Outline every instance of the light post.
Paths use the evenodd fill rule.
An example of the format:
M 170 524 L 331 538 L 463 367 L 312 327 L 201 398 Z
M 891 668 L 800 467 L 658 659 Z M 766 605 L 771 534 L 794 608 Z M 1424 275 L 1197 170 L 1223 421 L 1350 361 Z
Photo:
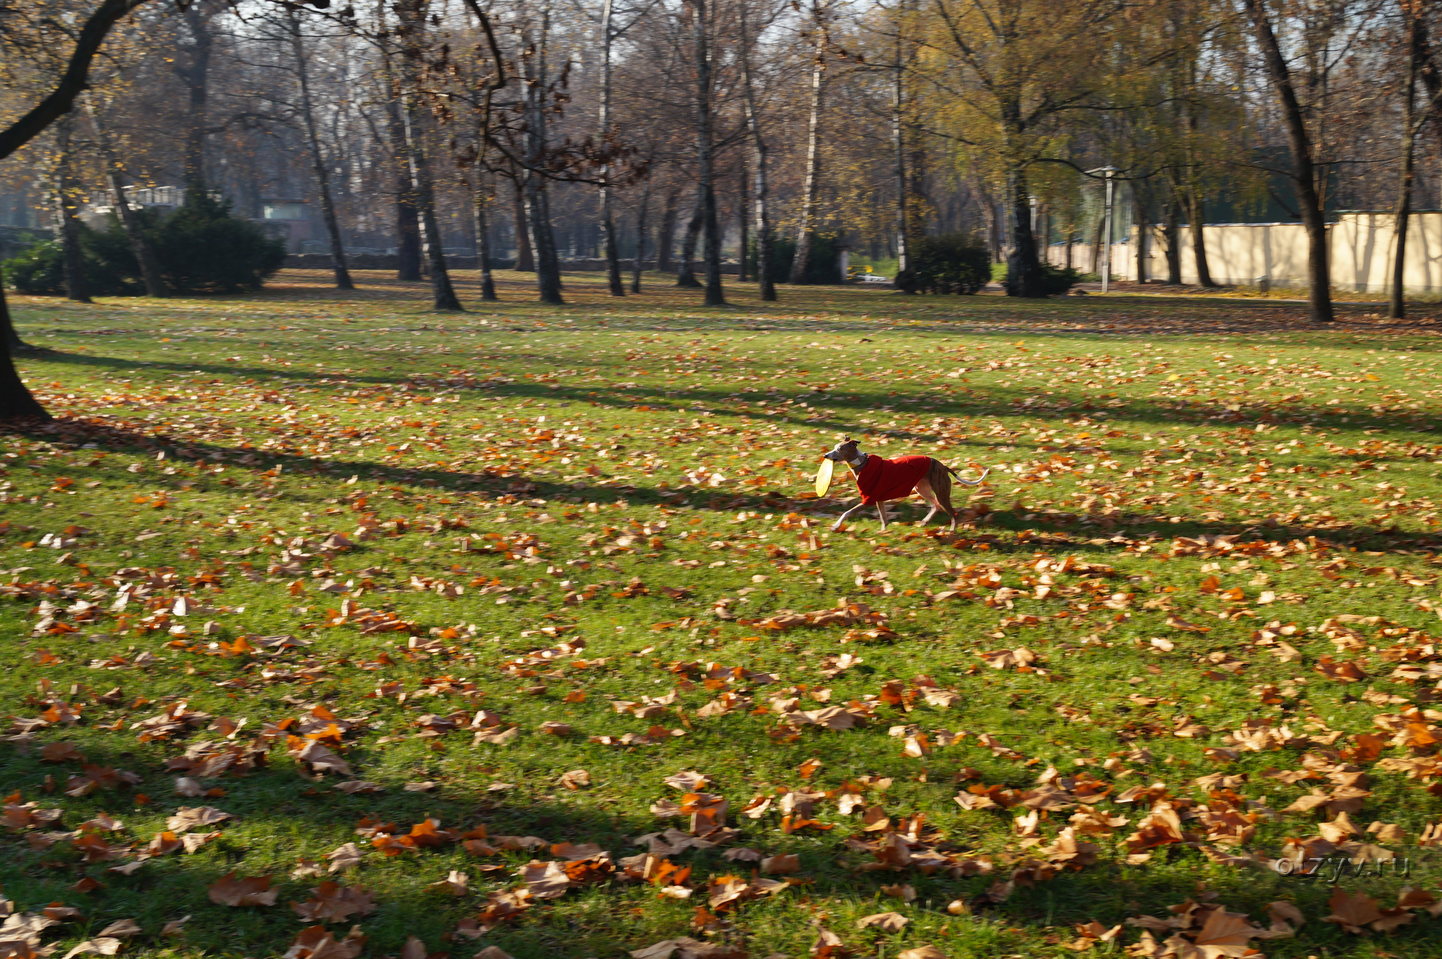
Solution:
M 1108 293 L 1111 263 L 1113 198 L 1114 192 L 1113 175 L 1120 171 L 1116 168 L 1110 165 L 1086 171 L 1090 175 L 1101 175 L 1105 182 L 1104 221 L 1102 235 L 1103 250 L 1101 280 L 1103 294 Z

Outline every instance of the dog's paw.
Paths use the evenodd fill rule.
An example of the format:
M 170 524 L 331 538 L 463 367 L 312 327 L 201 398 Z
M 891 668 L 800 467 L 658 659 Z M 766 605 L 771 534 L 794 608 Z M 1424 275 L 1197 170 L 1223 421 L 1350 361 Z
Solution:
M 844 525 L 844 521 L 839 520 L 830 527 L 831 532 L 836 532 L 840 530 Z

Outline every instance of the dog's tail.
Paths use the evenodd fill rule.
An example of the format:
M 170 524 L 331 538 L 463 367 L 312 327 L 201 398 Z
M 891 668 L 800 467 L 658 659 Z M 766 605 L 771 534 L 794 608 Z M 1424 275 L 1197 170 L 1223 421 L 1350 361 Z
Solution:
M 941 464 L 944 469 L 954 478 L 963 485 L 974 486 L 980 485 L 986 478 L 990 471 L 990 467 L 984 468 L 982 475 L 974 480 L 968 480 L 964 478 L 955 470 L 945 464 Z

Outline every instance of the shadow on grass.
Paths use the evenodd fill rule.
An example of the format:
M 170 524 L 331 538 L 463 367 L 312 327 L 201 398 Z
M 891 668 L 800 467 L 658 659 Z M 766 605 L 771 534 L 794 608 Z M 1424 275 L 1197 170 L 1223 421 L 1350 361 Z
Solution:
M 450 946 L 470 952 L 492 942 L 521 959 L 619 954 L 690 932 L 691 907 L 705 902 L 706 883 L 715 876 L 755 876 L 756 864 L 724 859 L 726 849 L 749 845 L 768 855 L 797 854 L 800 885 L 769 901 L 792 910 L 817 901 L 861 914 L 898 909 L 926 923 L 960 925 L 959 944 L 968 944 L 967 925 L 978 922 L 1031 935 L 1070 937 L 1070 926 L 1095 920 L 1106 926 L 1140 915 L 1167 917 L 1169 907 L 1202 895 L 1262 918 L 1269 900 L 1295 899 L 1313 919 L 1297 942 L 1277 943 L 1281 954 L 1300 954 L 1348 940 L 1337 929 L 1314 921 L 1326 912 L 1327 884 L 1297 882 L 1259 869 L 1214 866 L 1185 845 L 1159 849 L 1145 866 L 1127 865 L 1110 841 L 1102 841 L 1098 862 L 1039 881 L 1021 881 L 1007 898 L 989 892 L 1031 853 L 1014 845 L 992 859 L 993 873 L 956 879 L 928 868 L 876 868 L 876 859 L 845 841 L 874 839 L 855 818 L 840 817 L 834 832 L 808 838 L 782 833 L 773 822 L 737 822 L 742 834 L 728 846 L 671 855 L 676 865 L 689 865 L 697 897 L 688 904 L 658 899 L 654 887 L 606 880 L 572 889 L 558 899 L 541 902 L 473 942 L 451 935 L 459 923 L 477 913 L 487 893 L 520 885 L 518 872 L 527 862 L 564 856 L 548 846 L 504 852 L 471 852 L 445 840 L 388 857 L 356 829 L 388 822 L 395 836 L 430 818 L 456 833 L 484 825 L 492 842 L 499 836 L 533 837 L 549 843 L 596 844 L 618 859 L 644 852 L 636 837 L 684 822 L 563 803 L 535 789 L 496 795 L 478 785 L 444 786 L 441 793 L 406 792 L 401 781 L 379 780 L 383 793 L 349 795 L 334 791 L 335 779 L 309 780 L 276 748 L 269 752 L 274 761 L 242 775 L 220 775 L 204 781 L 221 796 L 190 800 L 175 795 L 164 752 L 180 753 L 184 740 L 125 749 L 86 742 L 81 747 L 89 763 L 131 771 L 141 779 L 132 790 L 104 790 L 80 802 L 44 796 L 45 782 L 81 772 L 79 762 L 41 763 L 35 749 L 22 754 L 12 742 L 0 746 L 7 788 L 66 812 L 59 826 L 74 828 L 103 808 L 137 822 L 189 805 L 214 805 L 237 817 L 216 828 L 221 835 L 195 853 L 158 855 L 129 875 L 110 871 L 135 853 L 84 862 L 59 832 L 39 844 L 40 831 L 0 833 L 0 882 L 21 909 L 36 910 L 53 901 L 80 905 L 86 918 L 62 934 L 84 938 L 116 919 L 135 918 L 144 931 L 131 945 L 154 949 L 181 947 L 207 956 L 280 955 L 305 924 L 290 909 L 325 878 L 366 888 L 376 896 L 376 913 L 331 924 L 337 939 L 355 921 L 369 937 L 366 955 L 396 954 L 411 935 L 433 949 Z M 231 872 L 240 877 L 269 875 L 279 896 L 272 907 L 228 907 L 209 902 L 205 890 Z M 323 872 L 330 849 L 354 841 L 364 852 L 358 868 L 334 876 Z M 1399 949 L 1431 941 L 1435 933 L 1424 920 L 1383 940 Z M 470 892 L 458 897 L 428 888 L 452 869 L 471 875 Z M 757 904 L 727 914 L 730 941 L 744 945 Z M 132 842 L 142 847 L 159 825 L 100 835 L 108 843 Z M 894 883 L 912 884 L 918 901 L 904 907 L 883 888 Z M 179 939 L 164 940 L 155 932 L 183 914 L 191 917 Z M 839 915 L 829 925 L 853 945 L 867 939 Z M 979 853 L 939 835 L 929 842 L 959 858 Z M 303 856 L 320 865 L 321 875 L 290 876 Z M 975 919 L 950 917 L 944 910 L 953 901 L 965 902 Z M 85 875 L 100 886 L 82 893 L 70 884 Z M 154 798 L 155 808 L 134 803 L 137 792 Z M 1010 812 L 968 814 L 1008 820 Z M 1044 817 L 1048 834 L 1063 820 Z M 809 924 L 787 916 L 806 936 Z
M 31 435 L 51 440 L 115 450 L 165 451 L 170 457 L 223 463 L 263 471 L 281 465 L 288 474 L 343 478 L 359 475 L 391 483 L 496 497 L 533 498 L 578 504 L 595 503 L 733 512 L 741 510 L 832 516 L 839 510 L 835 501 L 792 497 L 778 491 L 743 493 L 697 488 L 666 490 L 622 484 L 610 485 L 582 482 L 555 482 L 499 470 L 470 472 L 382 465 L 363 460 L 325 459 L 302 454 L 239 448 L 174 438 L 100 423 L 69 420 L 31 428 Z M 1316 541 L 1318 545 L 1385 552 L 1431 552 L 1442 549 L 1442 533 L 1373 527 L 1340 522 L 1327 525 L 1284 523 L 1273 520 L 1182 520 L 1146 513 L 1123 512 L 1083 515 L 1047 510 L 994 510 L 961 506 L 964 518 L 977 528 L 948 534 L 943 526 L 911 527 L 916 533 L 964 548 L 978 548 L 1001 552 L 1033 552 L 1040 548 L 1126 551 L 1138 540 L 1168 540 L 1178 537 L 1233 537 L 1238 543 Z M 987 528 L 1043 534 L 1023 538 L 988 533 Z
M 976 418 L 1084 414 L 1104 422 L 1127 421 L 1165 425 L 1185 424 L 1217 427 L 1264 424 L 1356 431 L 1373 430 L 1442 434 L 1442 418 L 1425 411 L 1385 411 L 1372 407 L 1248 401 L 1226 402 L 1174 397 L 1124 398 L 1016 386 L 980 386 L 948 391 L 918 389 L 918 396 L 899 396 L 879 384 L 875 390 L 823 390 L 754 392 L 699 388 L 668 388 L 665 384 L 588 386 L 501 379 L 472 382 L 444 374 L 417 374 L 409 376 L 355 375 L 223 364 L 127 359 L 51 351 L 44 360 L 112 370 L 145 370 L 313 383 L 317 387 L 342 387 L 358 383 L 402 389 L 430 388 L 440 392 L 459 392 L 506 399 L 533 399 L 625 409 L 643 405 L 674 412 L 706 411 L 793 424 L 840 434 L 860 430 L 856 422 L 837 414 L 867 415 L 904 409 L 915 414 Z M 897 429 L 877 430 L 878 435 L 924 442 L 937 441 L 937 434 Z M 799 400 L 808 404 L 806 410 L 793 410 Z M 793 409 L 777 413 L 777 405 Z

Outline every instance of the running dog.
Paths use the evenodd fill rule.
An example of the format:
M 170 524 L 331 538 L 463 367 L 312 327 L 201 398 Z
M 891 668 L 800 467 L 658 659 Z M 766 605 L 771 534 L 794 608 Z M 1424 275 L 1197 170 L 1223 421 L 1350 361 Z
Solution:
M 915 491 L 929 504 L 930 510 L 922 521 L 923 526 L 940 510 L 950 518 L 950 530 L 956 530 L 957 512 L 951 501 L 952 478 L 965 485 L 976 486 L 984 481 L 989 472 L 988 467 L 977 480 L 965 480 L 954 470 L 932 457 L 920 455 L 912 455 L 889 459 L 861 452 L 857 441 L 848 437 L 824 455 L 826 459 L 847 464 L 854 474 L 862 498 L 859 504 L 844 512 L 831 528 L 838 531 L 851 515 L 869 505 L 875 505 L 883 530 L 887 527 L 888 521 L 884 505 L 886 501 L 905 498 Z

